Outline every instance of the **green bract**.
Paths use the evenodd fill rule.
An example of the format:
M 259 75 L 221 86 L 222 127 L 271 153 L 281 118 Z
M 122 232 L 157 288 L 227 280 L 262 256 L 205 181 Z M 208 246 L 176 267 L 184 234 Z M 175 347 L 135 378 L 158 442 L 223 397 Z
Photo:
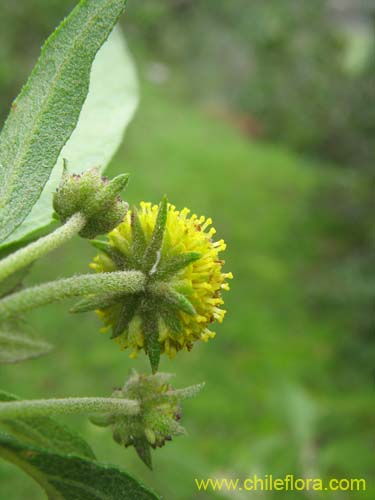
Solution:
M 179 423 L 181 416 L 181 400 L 195 396 L 204 386 L 200 384 L 182 389 L 174 390 L 168 382 L 174 375 L 166 373 L 159 373 L 148 376 L 140 375 L 134 371 L 122 389 L 117 389 L 111 397 L 138 400 L 140 407 L 140 412 L 136 415 L 132 416 L 115 413 L 106 414 L 90 419 L 94 424 L 100 426 L 111 426 L 114 440 L 125 447 L 133 446 L 139 456 L 148 467 L 152 469 L 151 448 L 161 447 L 174 436 L 184 434 L 185 430 Z

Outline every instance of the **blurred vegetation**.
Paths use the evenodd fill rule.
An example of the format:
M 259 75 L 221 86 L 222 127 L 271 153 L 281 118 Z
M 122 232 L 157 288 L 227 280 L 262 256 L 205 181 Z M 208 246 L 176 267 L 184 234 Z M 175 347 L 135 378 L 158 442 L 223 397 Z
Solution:
M 248 114 L 258 125 L 258 132 L 262 137 L 278 140 L 304 152 L 317 153 L 349 165 L 374 163 L 375 157 L 373 142 L 375 123 L 374 115 L 375 97 L 373 82 L 375 71 L 370 35 L 360 63 L 356 64 L 358 57 L 349 57 L 357 36 L 355 28 L 349 34 L 343 24 L 338 21 L 327 0 L 283 0 L 255 0 L 215 1 L 215 9 L 211 2 L 203 0 L 163 0 L 159 2 L 145 0 L 129 4 L 127 23 L 130 36 L 157 58 L 178 67 L 184 74 L 186 91 L 196 98 L 218 101 L 241 114 Z M 365 3 L 362 8 L 362 16 L 375 14 Z M 375 51 L 374 30 L 371 34 Z
M 370 452 L 371 364 L 375 354 L 371 334 L 375 280 L 370 234 L 373 205 L 369 182 L 375 158 L 375 112 L 374 67 L 375 43 L 370 29 L 360 51 L 350 57 L 356 40 L 356 30 L 348 31 L 326 1 L 196 0 L 130 0 L 123 25 L 140 71 L 142 83 L 142 105 L 108 174 L 130 171 L 133 179 L 127 194 L 133 203 L 145 198 L 157 202 L 165 191 L 174 203 L 213 217 L 218 234 L 228 241 L 227 269 L 234 271 L 233 291 L 226 297 L 228 316 L 214 341 L 179 356 L 177 366 L 166 360 L 160 369 L 179 372 L 175 385 L 182 386 L 206 380 L 207 387 L 197 400 L 184 405 L 184 422 L 191 436 L 177 439 L 155 454 L 155 474 L 148 473 L 130 452 L 111 442 L 108 434 L 79 419 L 75 420 L 102 460 L 123 465 L 168 499 L 185 500 L 202 496 L 196 493 L 192 478 L 214 476 L 245 477 L 253 473 L 358 477 L 371 475 L 372 456 Z M 66 304 L 31 314 L 32 325 L 57 346 L 51 356 L 16 367 L 0 368 L 3 387 L 24 397 L 82 395 L 106 395 L 122 381 L 130 367 L 145 368 L 147 364 L 143 357 L 134 362 L 98 333 L 99 324 L 92 314 L 77 319 L 68 315 Z M 0 35 L 0 118 L 4 118 L 11 101 L 33 65 L 42 41 L 74 4 L 75 0 L 2 0 Z M 56 278 L 56 259 L 61 277 L 84 270 L 94 253 L 84 241 L 78 240 L 34 266 L 29 283 Z M 26 477 L 19 481 L 19 471 L 0 463 L 0 480 L 2 497 L 40 499 L 40 493 Z M 342 494 L 334 498 L 351 498 L 350 493 Z M 362 15 L 371 13 L 363 7 Z
M 242 116 L 247 115 L 254 123 L 249 133 L 255 132 L 263 138 L 283 142 L 300 151 L 318 154 L 342 164 L 366 166 L 374 164 L 375 158 L 373 140 L 375 129 L 375 92 L 373 82 L 375 75 L 374 59 L 375 53 L 375 11 L 367 2 L 357 8 L 363 16 L 373 16 L 373 23 L 367 22 L 367 43 L 355 44 L 363 37 L 355 26 L 349 33 L 346 25 L 339 21 L 328 0 L 283 0 L 250 0 L 216 0 L 214 9 L 212 2 L 205 0 L 144 0 L 140 2 L 129 2 L 124 22 L 129 40 L 138 53 L 142 48 L 148 59 L 153 58 L 173 67 L 180 75 L 180 85 L 185 93 L 192 98 L 220 104 Z M 56 23 L 75 6 L 75 0 L 22 0 L 18 2 L 3 0 L 2 10 L 0 86 L 4 97 L 1 102 L 0 115 L 4 118 L 10 98 L 15 96 L 35 58 L 38 49 Z M 352 54 L 358 44 L 362 54 Z

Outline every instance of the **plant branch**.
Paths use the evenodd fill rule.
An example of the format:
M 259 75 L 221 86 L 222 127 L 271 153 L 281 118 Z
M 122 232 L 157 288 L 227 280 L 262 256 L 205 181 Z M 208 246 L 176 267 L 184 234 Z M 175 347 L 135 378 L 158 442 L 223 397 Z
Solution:
M 142 291 L 145 283 L 145 276 L 140 271 L 117 271 L 105 273 L 79 275 L 64 279 L 59 280 L 28 288 L 7 296 L 0 301 L 0 320 L 5 320 L 22 312 L 55 302 L 61 301 L 72 297 L 108 293 L 136 293 Z
M 0 261 L 0 282 L 17 271 L 27 266 L 42 256 L 55 249 L 70 239 L 80 231 L 86 223 L 86 217 L 79 212 L 71 217 L 65 224 L 49 234 L 26 246 L 8 256 Z
M 5 402 L 0 403 L 0 420 L 9 419 L 37 417 L 43 417 L 53 415 L 65 415 L 78 414 L 115 413 L 127 415 L 134 415 L 138 414 L 140 409 L 139 402 L 135 400 L 115 398 L 87 397 L 77 398 L 28 400 Z

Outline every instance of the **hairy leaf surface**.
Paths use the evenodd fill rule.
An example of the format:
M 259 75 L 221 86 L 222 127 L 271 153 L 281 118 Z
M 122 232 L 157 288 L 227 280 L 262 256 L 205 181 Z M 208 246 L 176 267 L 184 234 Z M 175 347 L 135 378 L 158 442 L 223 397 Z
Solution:
M 22 224 L 4 241 L 4 245 L 12 244 L 17 241 L 24 240 L 30 235 L 51 223 L 53 214 L 52 203 L 52 194 L 56 189 L 60 181 L 63 163 L 63 158 L 67 160 L 68 171 L 72 173 L 80 173 L 92 167 L 98 167 L 103 171 L 109 163 L 122 141 L 126 127 L 132 119 L 138 103 L 138 85 L 135 67 L 129 52 L 124 38 L 119 27 L 115 27 L 109 38 L 96 55 L 91 71 L 89 91 L 81 112 L 76 128 L 63 148 L 40 197 Z
M 126 0 L 84 0 L 76 7 L 68 18 L 62 22 L 43 47 L 41 55 L 27 83 L 13 104 L 8 118 L 0 136 L 0 241 L 4 240 L 24 220 L 39 197 L 43 188 L 47 181 L 62 149 L 76 126 L 80 112 L 88 91 L 91 65 L 98 50 L 108 37 L 124 8 Z
M 154 500 L 159 498 L 136 480 L 124 472 L 112 466 L 100 464 L 95 461 L 72 455 L 65 455 L 48 451 L 41 448 L 25 444 L 6 434 L 0 434 L 0 456 L 7 460 L 16 464 L 32 477 L 42 486 L 50 500 Z

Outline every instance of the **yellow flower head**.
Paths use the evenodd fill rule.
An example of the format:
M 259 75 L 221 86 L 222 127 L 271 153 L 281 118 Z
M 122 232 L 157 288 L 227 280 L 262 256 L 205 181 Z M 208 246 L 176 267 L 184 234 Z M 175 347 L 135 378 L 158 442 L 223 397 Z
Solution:
M 129 210 L 123 222 L 108 235 L 108 244 L 99 243 L 99 247 L 105 252 L 95 257 L 91 267 L 98 272 L 109 272 L 124 269 L 135 269 L 143 271 L 147 276 L 145 291 L 139 294 L 118 296 L 97 311 L 105 326 L 104 331 L 112 328 L 113 336 L 123 349 L 131 348 L 131 357 L 135 357 L 140 350 L 146 350 L 153 365 L 152 357 L 156 352 L 157 361 L 153 364 L 157 367 L 159 353 L 165 353 L 172 359 L 179 350 L 190 350 L 196 340 L 206 341 L 216 335 L 210 330 L 210 326 L 215 320 L 222 322 L 225 312 L 221 307 L 223 303 L 221 296 L 222 290 L 228 290 L 229 286 L 226 280 L 232 278 L 232 273 L 222 273 L 223 262 L 218 254 L 227 248 L 223 240 L 214 241 L 215 228 L 211 227 L 212 221 L 202 216 L 191 215 L 187 208 L 179 211 L 165 200 L 159 206 L 145 202 L 141 203 L 139 209 Z

